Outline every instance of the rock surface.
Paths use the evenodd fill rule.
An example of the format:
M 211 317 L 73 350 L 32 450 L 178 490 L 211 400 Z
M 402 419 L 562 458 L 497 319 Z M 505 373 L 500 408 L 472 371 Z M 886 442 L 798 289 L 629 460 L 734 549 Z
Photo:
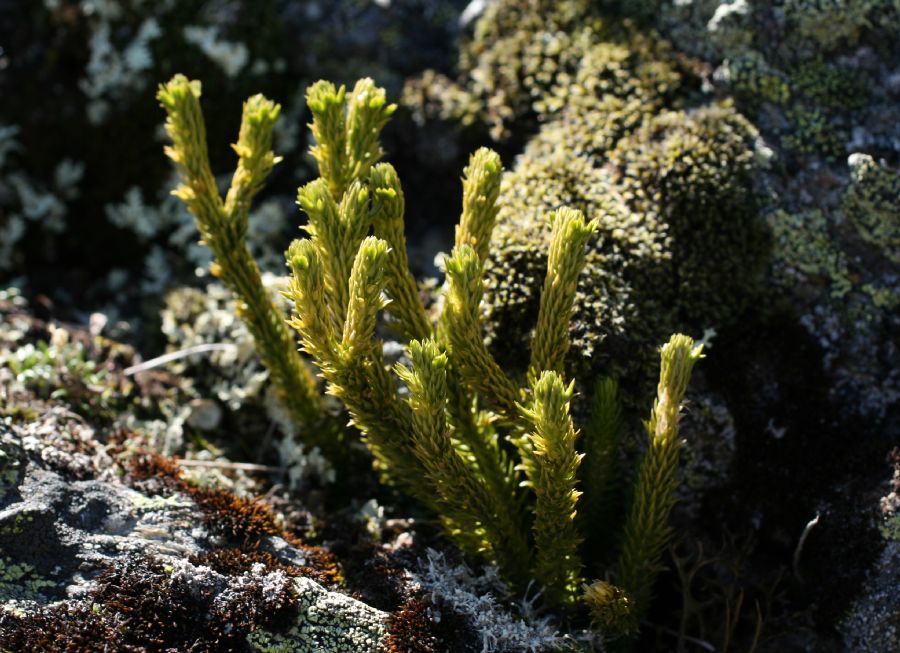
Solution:
M 105 629 L 108 645 L 142 646 L 141 637 L 155 637 L 180 649 L 194 643 L 228 642 L 231 647 L 243 643 L 262 651 L 378 651 L 387 633 L 387 613 L 326 587 L 304 573 L 322 580 L 334 573 L 307 551 L 284 540 L 266 519 L 267 513 L 248 501 L 231 496 L 221 510 L 236 508 L 233 515 L 211 513 L 210 495 L 171 483 L 174 479 L 124 471 L 109 450 L 95 439 L 94 432 L 80 417 L 55 405 L 40 418 L 22 425 L 0 423 L 0 633 L 4 642 L 25 645 L 43 641 L 32 626 L 39 622 L 70 638 L 80 629 Z M 173 624 L 156 621 L 152 592 L 159 592 L 155 600 L 177 616 Z M 65 622 L 63 615 L 85 610 L 91 615 L 83 625 Z M 246 530 L 242 535 L 220 527 L 231 517 Z M 118 620 L 140 622 L 139 628 L 119 627 Z M 143 597 L 134 590 L 138 586 L 147 592 Z M 194 615 L 177 613 L 190 608 Z

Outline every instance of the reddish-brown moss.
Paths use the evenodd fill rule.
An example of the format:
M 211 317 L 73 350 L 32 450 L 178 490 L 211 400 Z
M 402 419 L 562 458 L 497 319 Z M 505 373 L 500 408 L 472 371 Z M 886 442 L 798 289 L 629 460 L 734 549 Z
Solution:
M 144 489 L 155 483 L 170 493 L 177 492 L 190 496 L 204 513 L 204 524 L 210 531 L 242 546 L 250 546 L 261 538 L 270 535 L 290 535 L 280 531 L 270 508 L 256 499 L 241 497 L 228 490 L 199 488 L 183 480 L 181 469 L 173 459 L 154 453 L 143 453 L 134 457 L 130 466 L 132 481 L 137 487 Z
M 280 537 L 303 552 L 308 564 L 300 567 L 266 565 L 267 569 L 292 567 L 298 571 L 289 575 L 305 576 L 327 584 L 338 584 L 342 578 L 335 556 L 323 549 L 305 544 L 291 532 L 279 526 L 270 507 L 258 499 L 239 496 L 228 490 L 199 488 L 182 479 L 182 470 L 174 459 L 154 453 L 145 452 L 135 456 L 130 462 L 130 478 L 133 485 L 144 491 L 168 494 L 179 492 L 192 498 L 203 513 L 203 524 L 211 532 L 224 538 L 231 546 L 205 555 L 225 568 L 232 566 L 243 571 L 255 562 L 276 561 L 273 556 L 258 550 L 258 545 L 268 536 Z
M 176 484 L 181 483 L 181 469 L 173 458 L 150 452 L 145 452 L 135 455 L 129 462 L 128 469 L 132 482 L 142 483 L 148 481 L 157 481 L 170 490 L 177 490 Z
M 476 646 L 478 638 L 467 619 L 448 606 L 433 601 L 420 595 L 413 595 L 408 598 L 394 611 L 388 616 L 388 634 L 385 644 L 385 650 L 389 653 L 451 653 L 480 650 L 481 646 Z
M 395 611 L 388 616 L 388 636 L 385 645 L 387 653 L 436 653 L 439 649 L 439 642 L 434 630 L 434 622 L 432 617 L 429 613 L 430 603 L 420 598 L 414 598 L 405 602 Z
M 250 546 L 261 538 L 272 535 L 283 535 L 275 523 L 274 516 L 269 508 L 256 499 L 241 497 L 227 490 L 216 489 L 204 490 L 188 485 L 188 492 L 204 513 L 204 525 L 212 532 L 224 537 L 230 542 L 239 543 L 243 546 Z
M 257 550 L 243 550 L 236 548 L 223 548 L 193 556 L 190 560 L 193 564 L 206 566 L 223 575 L 239 575 L 250 572 L 254 564 L 262 564 L 267 571 L 281 571 L 289 576 L 310 578 L 324 585 L 334 586 L 340 582 L 341 576 L 333 555 L 321 548 L 303 546 L 302 550 L 309 564 L 300 566 L 287 564 L 281 561 L 269 552 Z

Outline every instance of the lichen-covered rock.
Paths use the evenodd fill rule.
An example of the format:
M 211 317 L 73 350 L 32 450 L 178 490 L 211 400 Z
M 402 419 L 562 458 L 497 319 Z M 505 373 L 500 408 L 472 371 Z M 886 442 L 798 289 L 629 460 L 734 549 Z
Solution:
M 891 215 L 889 210 L 879 215 L 884 222 L 878 222 L 877 213 L 868 213 L 858 219 L 878 230 L 879 244 L 869 244 L 860 229 L 834 207 L 790 213 L 780 209 L 769 216 L 775 240 L 775 259 L 772 269 L 774 283 L 792 296 L 802 323 L 817 339 L 825 349 L 825 362 L 839 396 L 845 397 L 847 410 L 859 414 L 883 415 L 900 391 L 896 369 L 897 348 L 892 336 L 896 329 L 899 285 L 896 265 L 889 257 Z M 860 217 L 861 190 L 848 185 L 843 193 L 845 208 Z M 875 232 L 866 231 L 869 237 L 876 238 Z
M 375 653 L 383 649 L 383 641 L 387 632 L 386 613 L 344 595 L 328 591 L 309 579 L 297 578 L 293 582 L 298 597 L 296 607 L 299 612 L 292 628 L 283 634 L 259 630 L 247 637 L 251 646 L 262 653 L 313 653 L 319 651 L 333 653 Z
M 853 222 L 862 238 L 877 248 L 893 263 L 900 264 L 900 172 L 878 164 L 868 155 L 857 153 L 849 156 L 848 163 L 851 173 L 851 182 L 843 198 L 843 212 Z
M 879 500 L 882 523 L 879 530 L 884 541 L 884 548 L 875 566 L 870 570 L 862 591 L 853 603 L 839 626 L 849 650 L 865 653 L 886 653 L 900 648 L 900 625 L 897 620 L 900 610 L 900 597 L 895 590 L 900 584 L 900 449 L 895 447 L 888 456 L 892 474 L 888 484 L 888 493 Z
M 153 557 L 129 555 L 101 574 L 95 585 L 83 599 L 72 599 L 35 611 L 11 610 L 8 603 L 0 617 L 0 631 L 4 636 L 3 643 L 15 650 L 64 651 L 79 643 L 113 646 L 118 650 L 145 650 L 149 644 L 171 650 L 244 650 L 337 653 L 348 651 L 378 651 L 385 634 L 385 614 L 341 594 L 330 592 L 308 578 L 292 578 L 281 570 L 267 570 L 264 564 L 255 564 L 241 574 L 224 574 L 209 567 L 182 559 L 161 560 Z M 304 634 L 296 633 L 295 623 L 301 624 Z M 307 636 L 315 630 L 317 637 Z
M 872 20 L 879 20 L 875 15 L 891 12 L 891 0 L 787 0 L 784 4 L 785 18 L 795 23 L 800 34 L 827 50 L 843 43 L 854 45 L 858 40 L 861 30 L 872 25 Z
M 0 513 L 0 548 L 18 564 L 28 565 L 35 573 L 50 582 L 32 600 L 39 604 L 84 592 L 86 582 L 107 564 L 126 554 L 139 552 L 188 555 L 201 551 L 194 530 L 199 520 L 187 501 L 152 499 L 124 485 L 112 482 L 114 471 L 111 458 L 95 440 L 93 430 L 72 414 L 56 406 L 44 418 L 19 426 L 2 424 L 3 476 L 16 472 L 16 483 L 3 494 Z M 165 545 L 159 539 L 163 534 L 170 540 Z
M 83 419 L 56 405 L 41 418 L 24 424 L 0 422 L 0 641 L 13 649 L 63 650 L 76 641 L 101 642 L 127 650 L 154 640 L 185 651 L 193 646 L 238 645 L 252 633 L 261 650 L 319 651 L 375 651 L 387 631 L 386 614 L 334 591 L 335 568 L 321 552 L 285 541 L 267 508 L 221 490 L 194 488 L 152 457 L 125 471 Z M 124 470 L 132 485 L 123 483 L 120 475 Z M 249 547 L 243 554 L 234 545 Z M 276 641 L 289 648 L 273 648 Z

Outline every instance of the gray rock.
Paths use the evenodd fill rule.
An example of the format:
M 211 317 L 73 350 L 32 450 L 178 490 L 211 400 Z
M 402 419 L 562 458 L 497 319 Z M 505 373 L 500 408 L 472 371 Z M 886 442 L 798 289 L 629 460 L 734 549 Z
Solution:
M 190 598 L 206 612 L 202 618 L 224 633 L 243 627 L 253 645 L 260 651 L 377 651 L 387 630 L 385 613 L 303 577 L 297 578 L 259 563 L 243 573 L 228 575 L 189 561 L 189 557 L 218 550 L 226 543 L 203 526 L 204 512 L 190 495 L 176 492 L 166 496 L 146 494 L 124 484 L 115 473 L 112 459 L 79 419 L 58 406 L 39 419 L 23 426 L 0 422 L 0 616 L 31 614 L 61 602 L 83 610 L 103 573 L 111 569 L 147 575 L 167 595 Z M 304 552 L 278 536 L 263 537 L 259 547 L 287 567 L 310 564 Z M 255 627 L 254 618 L 276 613 L 288 604 L 295 621 L 278 634 Z

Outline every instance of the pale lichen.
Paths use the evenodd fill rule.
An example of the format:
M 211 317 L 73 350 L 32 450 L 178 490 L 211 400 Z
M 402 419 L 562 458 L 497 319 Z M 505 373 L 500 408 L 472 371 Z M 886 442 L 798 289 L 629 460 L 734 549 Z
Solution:
M 900 171 L 889 169 L 885 164 L 879 164 L 869 155 L 857 153 L 849 157 L 848 162 L 851 173 L 851 182 L 844 195 L 842 208 L 846 217 L 852 221 L 862 238 L 883 253 L 892 263 L 900 263 Z
M 382 645 L 387 632 L 386 613 L 347 596 L 326 590 L 308 578 L 294 578 L 293 584 L 296 600 L 297 615 L 295 625 L 285 633 L 272 633 L 260 628 L 248 636 L 248 642 L 254 650 L 264 653 L 374 653 L 383 650 Z

